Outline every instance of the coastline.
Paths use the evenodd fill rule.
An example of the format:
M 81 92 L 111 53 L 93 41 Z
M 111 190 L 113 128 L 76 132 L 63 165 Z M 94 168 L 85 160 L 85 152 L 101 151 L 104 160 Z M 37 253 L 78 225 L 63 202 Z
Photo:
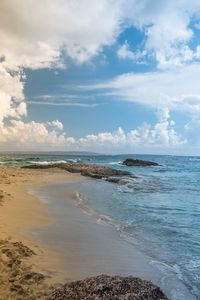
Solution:
M 68 277 L 67 270 L 65 272 L 61 267 L 61 262 L 58 255 L 53 251 L 49 250 L 46 246 L 38 241 L 34 241 L 26 232 L 27 228 L 47 226 L 53 222 L 53 218 L 45 205 L 39 199 L 28 193 L 30 189 L 58 182 L 62 182 L 78 176 L 79 175 L 69 174 L 65 171 L 54 168 L 49 170 L 27 170 L 19 168 L 7 167 L 1 167 L 0 170 L 0 218 L 1 222 L 0 229 L 0 252 L 1 256 L 0 263 L 1 270 L 0 281 L 1 285 L 0 296 L 4 299 L 16 299 L 16 297 L 22 297 L 27 294 L 26 299 L 36 299 L 36 295 L 41 298 L 48 291 L 51 284 L 60 283 L 64 283 Z M 13 275 L 17 272 L 17 278 Z M 41 274 L 41 278 L 38 276 L 35 274 Z M 27 280 L 23 279 L 27 276 Z M 34 288 L 37 287 L 37 292 Z
M 1 261 L 4 270 L 1 275 L 0 281 L 7 283 L 1 289 L 5 299 L 16 299 L 16 294 L 23 297 L 18 299 L 24 299 L 20 287 L 26 291 L 31 291 L 31 295 L 27 295 L 25 299 L 44 299 L 55 286 L 69 281 L 102 274 L 127 276 L 129 275 L 138 276 L 143 279 L 150 280 L 163 289 L 163 279 L 160 272 L 149 264 L 149 258 L 121 238 L 115 228 L 109 224 L 100 224 L 96 217 L 92 216 L 82 209 L 74 199 L 77 183 L 87 179 L 77 174 L 71 173 L 55 168 L 41 169 L 0 168 L 1 176 L 0 188 L 3 204 L 0 208 L 1 230 L 0 238 L 1 242 L 0 251 L 10 248 L 14 256 L 19 249 L 16 249 L 16 243 L 20 243 L 26 255 L 20 257 L 20 268 L 14 268 L 18 273 L 19 285 L 13 284 L 13 278 L 10 274 L 10 269 L 6 267 L 8 263 L 5 259 Z M 27 277 L 27 269 L 32 270 L 31 281 L 23 281 L 19 278 Z M 61 215 L 67 223 L 61 218 L 62 227 L 58 227 Z M 46 238 L 42 238 L 42 234 L 46 231 Z M 50 198 L 53 197 L 53 202 L 49 205 Z M 171 295 L 165 290 L 166 294 Z M 32 254 L 32 250 L 36 255 Z

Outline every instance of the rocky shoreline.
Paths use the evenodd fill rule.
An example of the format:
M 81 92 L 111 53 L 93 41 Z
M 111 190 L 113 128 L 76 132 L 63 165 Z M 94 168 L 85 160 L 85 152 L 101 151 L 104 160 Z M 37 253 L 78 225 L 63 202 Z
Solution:
M 33 169 L 40 169 L 59 168 L 68 172 L 75 173 L 79 173 L 83 176 L 89 177 L 97 179 L 103 179 L 107 181 L 115 183 L 119 183 L 122 177 L 126 177 L 137 178 L 137 176 L 136 176 L 130 172 L 126 171 L 118 170 L 111 168 L 100 166 L 93 164 L 72 163 L 58 163 L 60 164 L 40 165 L 30 165 L 22 167 L 22 168 Z

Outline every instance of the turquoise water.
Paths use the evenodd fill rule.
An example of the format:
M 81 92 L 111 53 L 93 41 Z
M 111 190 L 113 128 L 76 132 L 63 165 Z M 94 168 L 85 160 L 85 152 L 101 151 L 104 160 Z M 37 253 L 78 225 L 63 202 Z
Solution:
M 43 155 L 11 155 L 5 154 L 0 156 L 0 165 L 15 165 L 19 166 L 29 164 L 38 163 L 47 164 L 56 161 L 72 161 L 102 164 L 108 166 L 119 169 L 127 170 L 139 176 L 136 179 L 130 178 L 123 180 L 121 185 L 109 183 L 99 180 L 90 180 L 82 183 L 77 191 L 79 199 L 83 206 L 87 207 L 99 214 L 99 223 L 104 222 L 108 222 L 113 224 L 124 238 L 149 255 L 152 259 L 152 263 L 166 271 L 173 271 L 177 276 L 190 290 L 196 299 L 200 299 L 200 159 L 196 157 L 159 156 L 135 155 L 135 158 L 150 160 L 160 163 L 161 167 L 125 167 L 120 164 L 127 156 L 93 156 Z

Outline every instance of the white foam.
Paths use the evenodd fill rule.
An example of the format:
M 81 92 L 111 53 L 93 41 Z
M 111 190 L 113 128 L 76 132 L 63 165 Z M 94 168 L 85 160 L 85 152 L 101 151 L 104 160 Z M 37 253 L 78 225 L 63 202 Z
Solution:
M 183 282 L 182 280 L 182 276 L 180 276 L 180 269 L 176 267 L 177 268 L 170 266 L 165 263 L 153 260 L 149 263 L 151 264 L 155 267 L 159 269 L 163 275 L 160 281 L 160 286 L 161 288 L 165 288 L 169 286 L 171 288 L 168 290 L 168 294 L 172 300 L 195 300 L 196 298 L 195 296 L 191 294 L 191 293 Z
M 29 163 L 37 165 L 49 165 L 62 163 L 66 163 L 66 161 L 64 160 L 58 160 L 60 161 L 54 160 L 56 161 L 36 161 L 38 162 L 33 161 L 29 161 Z
M 189 158 L 190 161 L 196 161 L 200 162 L 200 158 Z
M 65 163 L 66 162 L 70 162 L 75 163 L 81 160 L 79 159 L 66 159 Z
M 96 218 L 97 219 L 96 223 L 100 225 L 110 225 L 114 226 L 117 230 L 120 230 L 121 226 L 121 225 L 113 220 L 110 216 L 102 214 L 97 213 L 96 211 L 91 208 L 90 209 L 87 205 L 87 199 L 80 195 L 80 193 L 76 192 L 76 197 L 78 201 L 78 207 L 82 209 L 82 211 Z
M 113 161 L 115 162 L 110 162 L 107 164 L 112 165 L 125 166 L 123 165 L 122 165 L 122 161 Z

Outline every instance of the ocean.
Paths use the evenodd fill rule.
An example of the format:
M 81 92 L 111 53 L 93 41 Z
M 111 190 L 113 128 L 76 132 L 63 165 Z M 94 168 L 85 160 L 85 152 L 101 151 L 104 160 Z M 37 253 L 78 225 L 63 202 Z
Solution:
M 0 155 L 0 166 L 22 166 L 30 164 L 40 164 L 44 165 L 51 164 L 55 162 L 74 162 L 93 163 L 131 172 L 137 175 L 137 178 L 128 178 L 120 185 L 92 179 L 84 181 L 76 188 L 77 195 L 77 199 L 82 208 L 86 209 L 89 213 L 98 215 L 98 223 L 100 227 L 104 223 L 110 223 L 128 243 L 132 243 L 135 247 L 150 257 L 153 265 L 162 270 L 165 275 L 165 280 L 170 284 L 170 274 L 175 275 L 190 291 L 193 296 L 191 299 L 200 299 L 200 158 L 196 157 L 191 157 L 148 155 L 117 155 L 113 156 L 103 155 L 85 155 L 81 156 L 62 154 L 63 155 L 35 154 L 7 154 L 5 153 Z M 160 166 L 154 167 L 127 167 L 120 164 L 128 157 L 154 161 L 160 164 Z

